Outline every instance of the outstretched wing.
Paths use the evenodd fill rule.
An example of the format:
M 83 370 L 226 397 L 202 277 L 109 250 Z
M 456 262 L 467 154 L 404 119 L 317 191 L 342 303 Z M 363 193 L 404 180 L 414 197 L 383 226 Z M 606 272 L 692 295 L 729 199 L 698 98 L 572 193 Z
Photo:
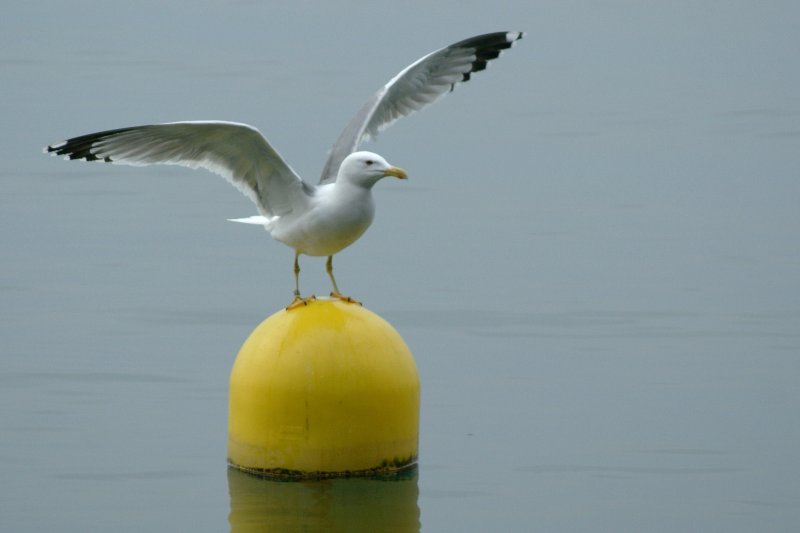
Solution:
M 269 144 L 259 131 L 249 125 L 217 121 L 199 121 L 148 125 L 110 130 L 76 137 L 46 148 L 46 152 L 72 159 L 94 160 L 132 165 L 166 164 L 207 169 L 224 177 L 253 201 L 262 213 L 270 217 L 306 208 L 312 191 Z
M 515 41 L 523 37 L 523 32 L 498 32 L 473 37 L 456 43 L 426 55 L 401 71 L 369 99 L 342 132 L 333 147 L 322 173 L 321 184 L 335 181 L 339 166 L 346 156 L 355 151 L 362 141 L 373 137 L 400 118 L 407 116 L 433 103 L 453 90 L 457 83 L 469 81 L 471 73 L 485 70 L 489 61 L 498 57 L 501 51 L 511 47 Z

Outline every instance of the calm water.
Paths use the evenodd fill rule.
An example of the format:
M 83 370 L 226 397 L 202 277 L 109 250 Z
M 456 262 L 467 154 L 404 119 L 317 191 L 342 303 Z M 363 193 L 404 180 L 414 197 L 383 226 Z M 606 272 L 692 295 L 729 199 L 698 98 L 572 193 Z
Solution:
M 796 531 L 800 525 L 800 208 L 799 4 L 791 2 L 608 2 L 512 2 L 506 7 L 470 2 L 269 6 L 257 2 L 199 3 L 22 3 L 7 6 L 0 22 L 0 457 L 1 531 L 255 531 L 271 524 L 272 530 L 407 531 Z M 186 119 L 229 119 L 257 125 L 299 172 L 314 181 L 331 143 L 364 98 L 402 67 L 432 49 L 474 34 L 503 29 L 525 29 L 528 37 L 485 72 L 439 104 L 390 128 L 372 148 L 409 171 L 412 180 L 379 184 L 377 221 L 363 239 L 337 257 L 338 284 L 395 325 L 415 353 L 422 380 L 421 457 L 418 475 L 395 482 L 360 480 L 302 484 L 266 483 L 225 470 L 227 377 L 241 342 L 262 319 L 289 302 L 292 253 L 259 230 L 224 221 L 256 213 L 245 198 L 213 174 L 172 168 L 136 168 L 70 163 L 41 155 L 41 146 L 73 135 L 128 125 Z M 328 292 L 323 260 L 305 259 L 302 283 L 307 292 Z

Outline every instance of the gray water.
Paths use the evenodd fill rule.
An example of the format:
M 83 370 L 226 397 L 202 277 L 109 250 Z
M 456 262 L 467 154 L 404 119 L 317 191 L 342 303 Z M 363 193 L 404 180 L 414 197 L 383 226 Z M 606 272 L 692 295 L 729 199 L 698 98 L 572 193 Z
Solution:
M 367 3 L 154 2 L 15 2 L 4 7 L 0 34 L 0 530 L 17 532 L 294 530 L 555 531 L 796 531 L 800 526 L 800 179 L 800 40 L 797 2 L 607 2 L 454 2 Z M 292 252 L 257 229 L 224 221 L 256 213 L 248 200 L 215 175 L 181 168 L 137 168 L 69 162 L 43 156 L 40 148 L 69 136 L 128 125 L 190 119 L 227 119 L 256 125 L 299 172 L 314 182 L 336 135 L 368 95 L 403 67 L 428 51 L 474 34 L 509 29 L 529 32 L 519 45 L 436 106 L 396 124 L 369 147 L 410 172 L 410 182 L 386 181 L 377 186 L 378 215 L 369 233 L 335 260 L 340 287 L 394 324 L 415 354 L 422 381 L 420 464 L 417 476 L 393 483 L 363 480 L 277 485 L 226 472 L 227 377 L 240 345 L 258 323 L 290 300 Z M 327 294 L 323 260 L 304 259 L 303 290 Z

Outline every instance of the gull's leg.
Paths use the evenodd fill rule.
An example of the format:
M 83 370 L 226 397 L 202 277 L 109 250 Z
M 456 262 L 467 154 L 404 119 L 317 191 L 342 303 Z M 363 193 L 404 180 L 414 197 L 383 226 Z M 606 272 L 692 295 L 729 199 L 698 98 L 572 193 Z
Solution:
M 317 298 L 313 295 L 312 295 L 307 298 L 302 298 L 299 289 L 299 273 L 300 275 L 299 257 L 300 253 L 296 251 L 294 262 L 295 290 L 293 291 L 294 295 L 293 301 L 286 307 L 287 312 L 297 307 L 308 305 L 309 302 Z
M 333 290 L 331 296 L 339 297 L 341 296 L 333 274 L 332 260 L 332 256 L 328 256 L 326 264 L 326 270 L 332 282 Z
M 344 302 L 353 303 L 361 305 L 361 302 L 354 299 L 350 297 L 344 296 L 340 293 L 335 280 L 333 273 L 332 258 L 334 256 L 328 256 L 326 264 L 326 270 L 331 280 L 333 287 L 333 291 L 330 295 L 331 297 L 336 298 Z
M 299 265 L 299 253 L 297 252 L 295 253 L 294 266 L 295 287 L 294 294 L 295 298 L 298 299 L 300 298 L 299 283 L 300 266 Z

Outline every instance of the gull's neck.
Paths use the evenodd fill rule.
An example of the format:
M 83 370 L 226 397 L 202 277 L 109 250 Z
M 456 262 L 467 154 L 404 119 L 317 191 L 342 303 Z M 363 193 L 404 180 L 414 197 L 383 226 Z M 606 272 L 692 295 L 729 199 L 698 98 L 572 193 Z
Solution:
M 372 195 L 371 193 L 374 183 L 362 184 L 364 183 L 354 183 L 345 179 L 340 181 L 338 179 L 334 184 L 333 190 L 331 191 L 333 196 L 341 198 L 354 199 L 371 199 Z

